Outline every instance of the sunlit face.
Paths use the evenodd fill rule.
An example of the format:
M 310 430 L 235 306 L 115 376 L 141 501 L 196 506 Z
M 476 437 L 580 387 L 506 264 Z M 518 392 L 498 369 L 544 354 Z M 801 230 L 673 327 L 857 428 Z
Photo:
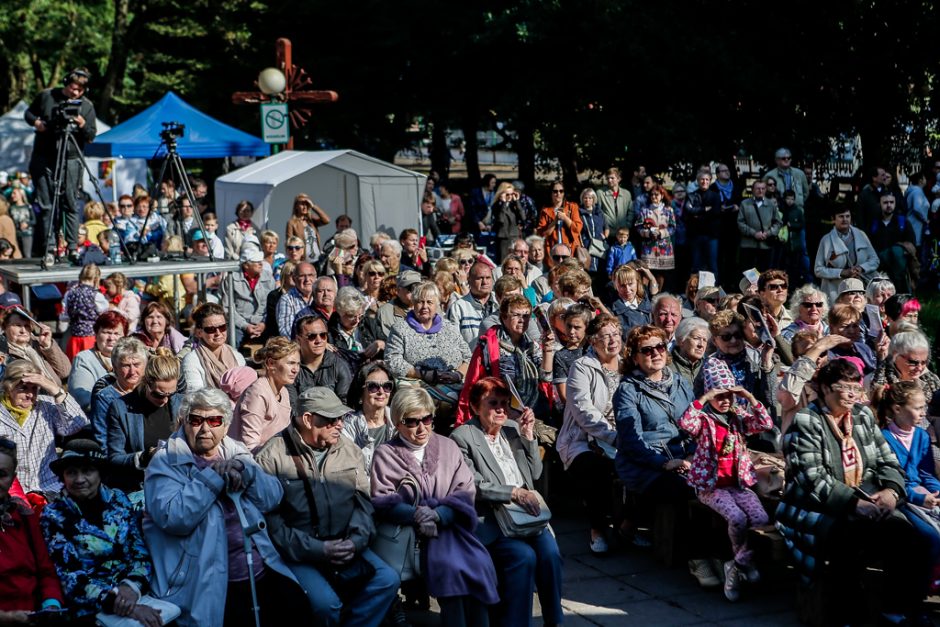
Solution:
M 417 320 L 424 325 L 430 325 L 438 311 L 439 304 L 437 298 L 429 296 L 414 300 L 412 307 Z
M 430 417 L 433 421 L 433 415 L 422 411 L 411 412 L 402 417 L 396 427 L 397 431 L 403 439 L 413 445 L 420 446 L 424 446 L 430 439 L 433 429 L 433 422 L 430 424 L 424 424 Z
M 143 321 L 144 331 L 152 338 L 157 339 L 162 338 L 166 331 L 167 327 L 167 320 L 161 312 L 155 310 L 148 314 Z
M 897 354 L 894 359 L 894 363 L 898 371 L 901 380 L 913 380 L 920 376 L 927 368 L 930 357 L 928 349 L 916 349 L 902 354 Z
M 703 191 L 707 190 L 711 184 L 711 175 L 704 173 L 698 176 L 697 180 L 698 188 Z
M 529 246 L 524 242 L 518 242 L 514 244 L 511 253 L 525 260 L 529 258 Z
M 680 306 L 678 302 L 670 299 L 661 301 L 658 306 L 654 315 L 654 324 L 662 329 L 667 333 L 668 337 L 672 338 L 676 327 L 681 319 Z
M 744 334 L 743 329 L 737 324 L 732 324 L 720 329 L 712 338 L 717 348 L 723 353 L 727 355 L 736 355 L 745 349 Z
M 489 297 L 493 287 L 493 283 L 492 270 L 484 264 L 476 264 L 470 269 L 469 278 L 470 293 L 475 297 L 479 299 L 484 299 Z
M 407 236 L 401 243 L 403 249 L 407 254 L 412 255 L 418 250 L 419 244 L 419 237 L 416 233 L 412 233 Z
M 211 234 L 213 234 L 217 231 L 218 223 L 217 219 L 213 218 L 209 218 L 204 220 L 205 230 Z
M 10 400 L 14 407 L 22 409 L 32 409 L 38 395 L 38 387 L 36 384 L 19 381 L 13 387 L 10 393 Z
M 569 345 L 580 345 L 582 342 L 586 334 L 586 323 L 581 317 L 575 316 L 571 316 L 565 320 L 566 333 Z
M 305 246 L 302 242 L 294 240 L 288 243 L 285 247 L 285 251 L 287 259 L 297 264 L 303 261 L 305 254 Z
M 328 310 L 333 308 L 337 291 L 335 282 L 329 278 L 317 281 L 314 291 L 314 302 L 316 306 Z
M 602 327 L 591 340 L 591 344 L 595 351 L 601 359 L 605 360 L 610 359 L 621 352 L 622 344 L 622 339 L 620 331 L 617 327 L 609 324 Z
M 203 457 L 210 457 L 214 456 L 227 432 L 229 425 L 224 422 L 218 427 L 211 427 L 208 421 L 203 420 L 197 428 L 190 423 L 189 417 L 184 416 L 182 421 L 184 426 L 184 433 L 188 444 L 195 455 Z M 193 407 L 188 415 L 203 418 L 223 415 L 221 410 L 215 408 Z
M 919 310 L 912 310 L 902 316 L 901 319 L 912 323 L 916 325 L 919 321 Z
M 279 359 L 270 359 L 266 360 L 265 367 L 269 378 L 281 386 L 293 384 L 299 371 L 300 363 L 300 355 L 297 350 Z
M 786 281 L 778 278 L 769 280 L 765 285 L 763 290 L 759 292 L 761 298 L 767 305 L 772 307 L 781 306 L 785 303 L 788 295 L 788 285 Z
M 606 179 L 608 186 L 614 189 L 618 188 L 621 181 L 621 177 L 614 173 L 610 173 L 606 175 Z
M 328 333 L 326 323 L 318 318 L 314 320 L 306 323 L 298 331 L 296 340 L 300 343 L 303 361 L 307 361 L 322 356 L 327 348 L 328 340 Z
M 822 296 L 819 292 L 803 296 L 800 303 L 799 316 L 800 320 L 809 325 L 816 325 L 821 321 L 823 304 Z
M 124 337 L 124 330 L 122 326 L 110 328 L 102 328 L 96 332 L 96 347 L 104 356 L 109 356 L 115 345 L 118 340 Z
M 528 326 L 531 316 L 531 312 L 527 309 L 517 308 L 519 309 L 510 309 L 505 316 L 501 316 L 501 320 L 502 324 L 509 334 L 514 337 L 521 337 L 525 332 Z
M 400 259 L 400 255 L 390 246 L 384 244 L 381 250 L 380 260 L 385 267 L 394 271 L 399 267 Z
M 18 346 L 26 346 L 31 340 L 31 323 L 23 317 L 17 314 L 9 314 L 4 327 L 4 334 L 9 342 Z
M 266 258 L 274 255 L 277 251 L 278 247 L 278 240 L 273 238 L 264 238 L 262 241 L 262 250 Z
M 653 336 L 640 341 L 634 356 L 635 363 L 645 374 L 649 375 L 660 371 L 664 369 L 667 363 L 667 355 L 666 344 L 660 337 Z
M 708 343 L 708 335 L 704 330 L 696 329 L 687 335 L 680 344 L 680 349 L 685 356 L 693 361 L 701 360 L 704 356 Z
M 333 419 L 318 415 L 308 413 L 304 415 L 305 425 L 309 419 L 309 431 L 303 435 L 305 441 L 315 448 L 321 449 L 333 446 L 338 442 L 341 435 L 344 422 L 342 418 L 337 419 Z
M 634 277 L 630 277 L 621 282 L 619 279 L 613 281 L 619 297 L 626 302 L 630 302 L 634 301 L 637 295 L 637 282 Z
M 523 277 L 523 273 L 522 268 L 519 262 L 515 260 L 511 260 L 504 263 L 503 268 L 503 275 L 513 276 L 522 279 Z
M 195 331 L 199 340 L 211 350 L 216 350 L 225 344 L 227 336 L 227 322 L 224 316 L 216 314 L 205 318 L 200 328 Z
M 305 298 L 309 298 L 312 294 L 317 276 L 316 271 L 312 264 L 307 263 L 303 263 L 295 267 L 294 276 L 294 284 L 299 293 Z
M 848 304 L 861 313 L 864 309 L 866 302 L 866 296 L 864 291 L 852 291 L 850 292 L 845 292 L 839 295 L 837 299 L 837 304 Z
M 849 321 L 837 323 L 831 327 L 830 332 L 833 334 L 841 335 L 853 341 L 854 342 L 859 340 L 861 336 L 861 325 L 857 319 Z
M 70 466 L 64 469 L 62 479 L 65 490 L 71 498 L 77 501 L 85 501 L 96 497 L 99 491 L 101 479 L 99 470 L 93 466 L 87 465 L 80 466 Z
M 531 262 L 537 265 L 541 264 L 544 260 L 544 247 L 529 247 L 529 258 Z
M 902 406 L 896 405 L 892 406 L 894 420 L 901 425 L 906 426 L 911 426 L 921 424 L 926 417 L 927 413 L 927 404 L 925 394 L 918 392 L 911 395 L 906 404 Z
M 378 369 L 366 376 L 363 393 L 363 403 L 365 407 L 373 409 L 386 407 L 390 401 L 393 390 L 391 386 L 391 382 L 385 371 Z
M 489 392 L 481 398 L 478 405 L 472 408 L 474 412 L 479 418 L 482 427 L 485 432 L 491 433 L 500 429 L 505 423 L 508 417 L 510 402 L 508 395 L 498 392 Z
M 596 195 L 588 193 L 590 194 L 584 194 L 582 198 L 582 203 L 585 208 L 589 210 L 593 208 L 596 202 Z
M 159 380 L 145 384 L 144 388 L 147 399 L 155 406 L 160 407 L 167 405 L 171 397 L 177 392 L 178 388 L 176 379 L 170 380 Z
M 141 197 L 134 201 L 134 212 L 138 217 L 143 218 L 147 215 L 149 207 L 146 197 Z
M 135 355 L 122 357 L 115 369 L 115 374 L 119 387 L 123 390 L 128 390 L 137 386 L 143 374 L 145 366 L 145 361 Z
M 821 386 L 821 392 L 827 407 L 832 411 L 841 414 L 851 410 L 856 403 L 860 401 L 862 397 L 863 387 L 859 382 L 843 380 L 830 386 Z
M 242 264 L 246 276 L 253 278 L 259 277 L 262 271 L 263 267 L 263 262 L 246 262 Z
M 363 270 L 363 277 L 361 282 L 365 287 L 367 291 L 372 292 L 378 291 L 386 275 L 384 268 L 372 267 L 368 270 Z
M 871 304 L 878 305 L 883 314 L 883 306 L 885 301 L 893 295 L 894 295 L 895 291 L 891 289 L 876 289 L 872 295 Z

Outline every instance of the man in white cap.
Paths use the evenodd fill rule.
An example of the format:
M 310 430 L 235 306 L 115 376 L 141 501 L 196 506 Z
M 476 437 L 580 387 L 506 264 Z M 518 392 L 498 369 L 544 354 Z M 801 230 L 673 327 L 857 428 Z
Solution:
M 261 337 L 266 327 L 265 311 L 268 294 L 277 287 L 272 274 L 263 264 L 263 253 L 255 247 L 243 247 L 240 257 L 241 272 L 233 273 L 233 312 L 235 323 L 235 338 L 238 346 Z M 223 302 L 227 304 L 227 283 L 222 283 Z

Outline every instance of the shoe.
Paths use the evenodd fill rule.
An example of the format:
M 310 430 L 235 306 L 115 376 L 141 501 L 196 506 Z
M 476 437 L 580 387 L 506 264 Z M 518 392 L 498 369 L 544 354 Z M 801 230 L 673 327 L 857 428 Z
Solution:
M 724 563 L 721 559 L 713 558 L 708 561 L 712 569 L 716 576 L 720 581 L 723 586 L 725 580 Z
M 736 602 L 739 598 L 739 586 L 740 584 L 738 567 L 734 560 L 730 560 L 724 564 L 725 581 L 723 588 L 724 594 L 727 599 L 732 602 Z
M 411 627 L 411 625 L 407 618 L 402 601 L 400 596 L 396 595 L 394 600 L 386 614 L 383 624 L 389 627 Z
M 690 574 L 694 576 L 702 587 L 716 587 L 722 584 L 712 569 L 708 560 L 702 559 L 689 560 L 688 565 Z
M 56 259 L 54 255 L 51 252 L 44 255 L 42 259 L 42 265 L 43 269 L 51 269 L 55 265 Z
M 752 564 L 745 565 L 738 565 L 739 573 L 742 580 L 750 584 L 757 584 L 760 580 L 760 574 L 756 567 Z
M 70 265 L 77 266 L 82 266 L 81 257 L 79 253 L 76 249 L 75 251 L 70 251 L 67 258 Z
M 596 555 L 605 554 L 609 551 L 609 547 L 607 541 L 603 535 L 599 535 L 590 540 L 590 549 L 592 553 Z

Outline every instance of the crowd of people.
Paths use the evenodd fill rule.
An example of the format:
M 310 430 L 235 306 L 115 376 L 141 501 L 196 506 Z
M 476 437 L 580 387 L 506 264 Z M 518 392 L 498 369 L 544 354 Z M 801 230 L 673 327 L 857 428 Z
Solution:
M 671 541 L 698 583 L 735 601 L 761 578 L 749 531 L 777 525 L 806 584 L 833 582 L 832 620 L 854 622 L 869 609 L 855 600 L 862 569 L 876 559 L 885 572 L 878 619 L 888 624 L 929 624 L 921 602 L 940 587 L 940 378 L 931 371 L 931 343 L 919 324 L 913 265 L 923 260 L 929 229 L 912 230 L 923 204 L 905 213 L 889 186 L 862 196 L 864 230 L 852 226 L 853 210 L 838 206 L 811 266 L 805 227 L 812 183 L 781 148 L 775 168 L 753 183 L 746 199 L 723 163 L 671 188 L 638 170 L 629 189 L 613 167 L 599 188 L 584 187 L 575 203 L 559 181 L 541 211 L 518 183 L 488 178 L 464 200 L 431 175 L 422 205 L 423 224 L 397 235 L 358 232 L 349 216 L 332 217 L 306 194 L 297 195 L 284 237 L 253 224 L 251 203 L 239 202 L 235 220 L 220 233 L 215 215 L 164 184 L 162 203 L 139 191 L 112 207 L 85 206 L 84 268 L 61 303 L 62 341 L 9 291 L 4 296 L 0 434 L 0 624 L 27 624 L 33 615 L 68 616 L 88 624 L 117 615 L 145 625 L 275 625 L 286 616 L 311 625 L 407 625 L 406 609 L 437 599 L 445 625 L 529 625 L 537 592 L 545 625 L 562 625 L 563 562 L 540 478 L 552 464 L 568 475 L 590 530 L 585 546 L 600 556 L 616 544 L 644 548 L 656 541 L 652 517 L 664 506 L 679 512 Z M 109 229 L 124 229 L 122 238 L 241 261 L 231 283 L 172 275 L 134 284 L 108 263 Z M 715 546 L 686 513 L 696 500 L 726 522 L 728 546 Z M 733 224 L 740 257 L 717 252 Z M 770 463 L 786 469 L 785 479 L 767 488 Z M 336 233 L 322 239 L 320 229 L 334 222 Z

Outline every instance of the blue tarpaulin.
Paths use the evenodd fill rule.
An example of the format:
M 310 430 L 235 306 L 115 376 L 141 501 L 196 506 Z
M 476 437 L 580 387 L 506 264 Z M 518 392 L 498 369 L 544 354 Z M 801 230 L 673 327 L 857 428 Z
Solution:
M 185 126 L 184 136 L 178 139 L 178 152 L 183 159 L 206 158 L 222 158 L 232 156 L 269 156 L 270 147 L 260 139 L 218 121 L 194 108 L 172 92 L 168 92 L 162 99 L 145 110 L 97 137 L 94 142 L 86 145 L 86 156 L 121 158 L 143 158 L 148 159 L 165 156 L 166 148 L 161 146 L 160 134 L 163 122 L 178 122 Z

